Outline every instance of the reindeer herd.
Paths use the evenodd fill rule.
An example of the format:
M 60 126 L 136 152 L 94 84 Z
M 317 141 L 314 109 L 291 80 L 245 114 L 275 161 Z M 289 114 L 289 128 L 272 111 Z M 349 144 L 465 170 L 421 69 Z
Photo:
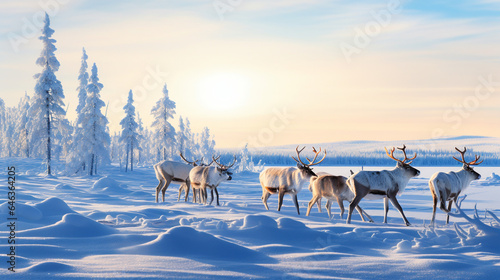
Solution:
M 410 225 L 396 196 L 402 194 L 410 179 L 419 175 L 420 171 L 410 165 L 417 156 L 416 152 L 413 157 L 408 158 L 405 145 L 399 149 L 405 158 L 399 159 L 394 156 L 395 146 L 390 151 L 385 148 L 387 156 L 397 162 L 395 168 L 391 170 L 351 172 L 351 177 L 337 176 L 323 172 L 315 173 L 311 167 L 320 163 L 327 157 L 327 151 L 317 150 L 313 147 L 314 156 L 311 160 L 306 157 L 307 164 L 302 159 L 300 154 L 304 149 L 296 148 L 296 157 L 291 156 L 297 163 L 297 167 L 276 167 L 268 168 L 261 172 L 259 178 L 262 189 L 262 202 L 268 211 L 267 199 L 273 194 L 278 194 L 278 211 L 280 211 L 286 193 L 291 196 L 298 214 L 300 213 L 297 195 L 305 185 L 309 185 L 309 189 L 312 193 L 312 199 L 308 202 L 307 217 L 315 203 L 321 213 L 321 200 L 324 196 L 327 200 L 326 209 L 331 219 L 331 205 L 334 200 L 338 202 L 341 212 L 342 220 L 344 212 L 343 200 L 350 202 L 346 223 L 350 223 L 353 210 L 357 210 L 363 221 L 373 222 L 372 218 L 358 205 L 363 198 L 370 199 L 384 199 L 384 223 L 387 223 L 388 204 L 389 200 L 400 213 L 406 226 Z M 236 156 L 231 164 L 225 166 L 219 162 L 220 157 L 212 157 L 212 161 L 206 165 L 202 160 L 188 161 L 181 153 L 180 157 L 185 162 L 163 161 L 153 165 L 159 183 L 156 189 L 156 200 L 157 204 L 160 190 L 162 194 L 162 201 L 165 201 L 165 192 L 171 182 L 180 182 L 178 202 L 185 191 L 185 201 L 187 201 L 190 189 L 193 188 L 193 203 L 207 203 L 207 189 L 211 189 L 211 199 L 210 204 L 214 201 L 214 190 L 219 207 L 219 196 L 217 187 L 224 181 L 233 179 L 229 170 L 236 163 Z M 480 156 L 476 155 L 474 160 L 469 162 L 465 160 L 466 147 L 462 150 L 455 148 L 461 155 L 461 159 L 452 157 L 464 165 L 458 172 L 437 172 L 429 179 L 429 186 L 433 199 L 433 211 L 431 225 L 435 223 L 435 215 L 438 202 L 441 210 L 448 214 L 451 210 L 452 202 L 456 202 L 459 196 L 469 185 L 472 181 L 480 179 L 480 174 L 473 170 L 473 166 L 481 164 Z M 449 224 L 449 214 L 445 222 Z M 323 155 L 321 159 L 317 160 L 319 155 Z

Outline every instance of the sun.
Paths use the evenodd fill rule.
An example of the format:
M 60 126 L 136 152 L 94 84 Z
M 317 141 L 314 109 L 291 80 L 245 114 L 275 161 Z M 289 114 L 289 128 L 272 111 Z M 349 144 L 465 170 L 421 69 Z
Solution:
M 237 109 L 242 107 L 247 99 L 249 90 L 249 85 L 248 78 L 243 75 L 235 73 L 218 73 L 206 77 L 201 80 L 199 86 L 199 95 L 201 103 L 205 108 L 214 111 L 225 111 Z

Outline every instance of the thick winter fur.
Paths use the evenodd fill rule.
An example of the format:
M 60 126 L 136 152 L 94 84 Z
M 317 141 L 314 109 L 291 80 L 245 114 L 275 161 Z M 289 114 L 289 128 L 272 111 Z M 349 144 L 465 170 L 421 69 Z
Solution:
M 362 198 L 366 197 L 369 199 L 384 199 L 384 223 L 387 223 L 388 200 L 391 200 L 392 204 L 398 209 L 406 225 L 409 226 L 410 224 L 404 214 L 403 210 L 396 198 L 396 195 L 401 194 L 404 190 L 410 179 L 420 174 L 420 171 L 410 166 L 409 164 L 398 162 L 396 166 L 393 170 L 373 171 L 360 171 L 351 176 L 347 181 L 347 184 L 355 196 L 349 206 L 349 210 L 347 219 L 347 223 L 350 223 L 352 212 L 359 203 Z
M 269 168 L 261 172 L 259 177 L 262 188 L 262 201 L 266 209 L 269 210 L 267 203 L 268 198 L 272 194 L 279 193 L 278 206 L 278 211 L 280 211 L 283 202 L 283 198 L 285 194 L 291 195 L 295 205 L 298 214 L 300 215 L 299 204 L 298 206 L 297 195 L 301 190 L 309 181 L 312 176 L 316 176 L 310 168 L 298 165 L 297 169 L 293 167 L 281 168 Z
M 309 189 L 312 191 L 313 196 L 309 203 L 307 212 L 306 216 L 309 216 L 312 206 L 323 197 L 327 198 L 328 200 L 326 207 L 327 209 L 329 218 L 331 218 L 331 204 L 333 200 L 337 201 L 341 211 L 341 217 L 343 220 L 344 208 L 343 201 L 346 200 L 350 202 L 354 199 L 354 194 L 349 188 L 346 183 L 347 178 L 343 176 L 324 175 L 319 177 L 312 177 L 311 180 Z M 373 222 L 370 216 L 363 211 L 358 205 L 356 208 L 364 222 L 365 220 L 363 213 L 366 215 L 370 222 Z
M 177 182 L 186 182 L 189 178 L 189 174 L 193 166 L 184 163 L 171 161 L 162 161 L 154 165 L 155 174 L 159 182 L 158 186 L 156 188 L 156 202 L 158 202 L 158 197 L 161 190 L 162 194 L 162 201 L 165 202 L 165 193 L 168 187 L 172 181 Z M 189 183 L 186 184 L 187 189 L 185 198 L 186 202 L 188 197 L 189 191 Z
M 207 196 L 206 189 L 209 188 L 212 190 L 215 190 L 217 197 L 217 205 L 219 205 L 219 197 L 217 189 L 218 185 L 223 181 L 233 179 L 230 175 L 231 173 L 226 170 L 222 169 L 218 167 L 210 166 L 197 166 L 192 169 L 189 174 L 189 180 L 191 185 L 193 189 L 193 202 L 195 202 L 196 192 L 199 192 L 201 197 L 200 199 L 202 203 L 206 203 Z M 210 205 L 213 201 L 213 195 L 211 200 Z
M 439 201 L 440 205 L 440 209 L 447 213 L 451 210 L 452 202 L 457 200 L 458 196 L 466 189 L 473 180 L 478 180 L 481 176 L 470 167 L 464 164 L 461 170 L 454 172 L 437 172 L 430 178 L 429 185 L 433 198 L 433 212 L 431 222 L 431 224 L 434 224 L 437 204 Z M 446 224 L 449 224 L 449 215 L 447 214 Z M 446 207 L 446 202 L 449 201 L 448 209 Z

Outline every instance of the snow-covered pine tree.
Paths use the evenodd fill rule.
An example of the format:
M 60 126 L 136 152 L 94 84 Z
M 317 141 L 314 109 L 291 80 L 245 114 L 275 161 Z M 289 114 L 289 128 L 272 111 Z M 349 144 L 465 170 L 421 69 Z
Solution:
M 64 95 L 61 83 L 56 77 L 54 73 L 59 69 L 60 64 L 55 55 L 56 48 L 54 44 L 57 41 L 51 38 L 54 30 L 50 28 L 50 19 L 46 12 L 44 22 L 44 26 L 42 30 L 42 36 L 39 37 L 43 44 L 41 55 L 35 63 L 43 68 L 41 73 L 35 75 L 36 83 L 34 96 L 32 100 L 32 105 L 29 110 L 30 122 L 29 126 L 31 130 L 29 133 L 32 150 L 37 152 L 39 156 L 43 154 L 42 150 L 45 150 L 45 162 L 47 166 L 47 174 L 51 176 L 52 144 L 52 139 L 55 127 L 64 118 L 66 113 L 63 108 L 63 104 Z
M 108 164 L 110 160 L 109 155 L 110 137 L 107 127 L 108 121 L 101 111 L 105 104 L 100 98 L 100 92 L 103 86 L 99 81 L 97 69 L 95 62 L 92 67 L 90 79 L 86 89 L 88 94 L 85 106 L 82 110 L 82 118 L 81 122 L 84 140 L 82 144 L 82 151 L 86 151 L 87 157 L 88 175 L 95 175 L 98 164 Z
M 175 111 L 176 106 L 175 102 L 170 99 L 168 95 L 167 85 L 165 84 L 163 88 L 163 96 L 155 105 L 152 109 L 151 113 L 154 117 L 154 121 L 152 127 L 154 130 L 154 135 L 157 157 L 157 161 L 169 159 L 172 159 L 175 147 L 175 137 L 176 133 L 174 127 L 170 124 L 169 120 L 173 118 Z
M 133 94 L 131 89 L 129 92 L 127 104 L 124 106 L 125 116 L 121 121 L 120 124 L 122 127 L 122 131 L 121 135 L 120 140 L 124 145 L 126 149 L 126 154 L 125 171 L 126 173 L 129 161 L 128 160 L 130 156 L 130 170 L 133 171 L 134 153 L 134 148 L 139 150 L 139 134 L 137 133 L 138 125 L 135 119 L 135 108 L 133 104 Z
M 199 142 L 197 148 L 199 157 L 209 161 L 215 154 L 215 145 L 216 145 L 215 141 L 211 135 L 210 134 L 210 130 L 206 127 L 205 126 L 199 138 Z
M 77 117 L 76 120 L 73 134 L 73 138 L 71 142 L 71 148 L 69 154 L 66 159 L 67 170 L 70 174 L 77 173 L 80 171 L 85 171 L 88 151 L 83 151 L 84 132 L 82 128 L 83 110 L 86 104 L 87 96 L 87 88 L 89 79 L 87 62 L 88 56 L 86 53 L 85 48 L 82 49 L 81 65 L 78 77 L 79 84 L 77 88 L 79 102 L 76 108 Z
M 189 144 L 189 140 L 186 135 L 186 127 L 183 119 L 181 115 L 179 118 L 179 128 L 177 132 L 176 133 L 176 139 L 177 147 L 176 152 L 181 153 L 187 158 L 187 159 L 192 160 L 193 153 L 190 150 Z
M 144 164 L 147 160 L 148 159 L 147 155 L 148 151 L 146 146 L 147 138 L 146 131 L 143 125 L 143 122 L 141 117 L 140 116 L 139 112 L 137 112 L 137 121 L 138 127 L 137 131 L 140 139 L 139 144 L 139 148 L 137 151 L 137 164 Z
M 30 107 L 30 98 L 25 91 L 25 96 L 20 99 L 18 106 L 19 115 L 17 119 L 15 131 L 18 133 L 18 137 L 16 141 L 17 148 L 18 152 L 18 156 L 22 156 L 28 158 L 30 157 L 30 148 L 28 140 L 29 138 L 29 130 L 28 126 L 29 118 L 28 112 Z

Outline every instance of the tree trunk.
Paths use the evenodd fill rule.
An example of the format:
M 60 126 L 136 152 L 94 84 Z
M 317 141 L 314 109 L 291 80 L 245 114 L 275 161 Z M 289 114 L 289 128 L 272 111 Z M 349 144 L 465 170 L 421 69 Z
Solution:
M 94 154 L 92 154 L 91 157 L 91 161 L 89 171 L 89 175 L 91 176 L 93 175 L 94 163 Z
M 133 142 L 131 142 L 130 154 L 131 154 L 130 169 L 132 172 L 133 170 Z
M 129 143 L 127 143 L 126 148 L 126 153 L 125 168 L 125 172 L 129 171 L 128 170 L 128 166 L 129 154 Z
M 46 107 L 47 129 L 47 174 L 50 175 L 51 175 L 51 130 L 50 111 L 49 93 L 47 90 Z

